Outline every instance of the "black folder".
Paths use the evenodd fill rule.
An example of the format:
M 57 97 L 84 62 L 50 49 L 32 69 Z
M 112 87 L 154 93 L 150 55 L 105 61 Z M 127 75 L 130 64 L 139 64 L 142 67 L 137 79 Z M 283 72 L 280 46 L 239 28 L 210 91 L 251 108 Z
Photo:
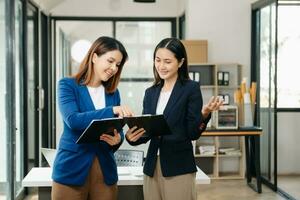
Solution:
M 171 134 L 171 131 L 163 115 L 141 115 L 143 116 L 125 118 L 125 121 L 129 128 L 136 126 L 139 128 L 144 128 L 146 132 L 145 132 L 143 136 L 158 136 L 167 135 Z
M 119 118 L 97 119 L 92 121 L 84 131 L 76 142 L 79 144 L 84 143 L 88 143 L 99 142 L 100 137 L 102 134 L 106 134 L 113 135 L 113 130 L 115 129 L 119 132 L 121 131 L 125 124 L 127 124 L 129 128 L 136 126 L 139 128 L 144 128 L 146 131 L 143 136 L 159 136 L 172 134 L 171 133 L 170 129 L 163 115 L 140 115 L 142 116 L 129 117 Z

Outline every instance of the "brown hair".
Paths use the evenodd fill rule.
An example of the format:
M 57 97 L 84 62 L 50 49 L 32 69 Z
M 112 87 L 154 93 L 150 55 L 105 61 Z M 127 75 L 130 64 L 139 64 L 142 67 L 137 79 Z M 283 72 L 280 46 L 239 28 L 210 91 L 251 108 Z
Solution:
M 103 36 L 94 41 L 80 65 L 79 70 L 74 76 L 78 84 L 82 84 L 85 85 L 89 84 L 93 77 L 93 65 L 92 58 L 95 52 L 98 56 L 100 56 L 110 51 L 116 50 L 120 51 L 122 55 L 122 59 L 120 65 L 119 65 L 117 73 L 108 80 L 102 83 L 105 88 L 105 91 L 109 93 L 114 93 L 117 88 L 118 84 L 120 80 L 120 76 L 122 71 L 123 66 L 128 58 L 128 55 L 125 48 L 124 47 L 121 42 L 113 38 Z
M 188 63 L 187 54 L 184 46 L 180 40 L 176 38 L 164 38 L 156 47 L 153 56 L 153 69 L 154 77 L 155 79 L 153 84 L 156 85 L 163 83 L 164 80 L 160 78 L 158 72 L 156 71 L 155 64 L 155 59 L 157 50 L 161 48 L 165 48 L 172 52 L 179 63 L 182 59 L 184 59 L 183 63 L 179 69 L 178 70 L 178 79 L 182 82 L 183 82 L 190 79 L 189 77 L 188 70 Z

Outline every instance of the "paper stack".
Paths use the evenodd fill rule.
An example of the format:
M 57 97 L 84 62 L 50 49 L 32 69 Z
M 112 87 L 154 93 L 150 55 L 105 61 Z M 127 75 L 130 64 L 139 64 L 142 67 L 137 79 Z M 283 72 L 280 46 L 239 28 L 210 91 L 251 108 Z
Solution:
M 239 149 L 231 148 L 233 147 L 230 147 L 226 148 L 219 148 L 219 153 L 221 154 L 235 156 L 241 156 L 241 151 Z
M 215 147 L 214 145 L 201 145 L 203 146 L 199 146 L 199 151 L 201 155 L 215 155 L 216 152 Z

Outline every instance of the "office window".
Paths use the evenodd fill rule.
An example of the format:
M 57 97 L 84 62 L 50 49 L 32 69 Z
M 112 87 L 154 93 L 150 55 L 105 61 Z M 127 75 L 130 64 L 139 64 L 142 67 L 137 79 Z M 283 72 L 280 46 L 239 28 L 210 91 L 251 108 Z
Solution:
M 150 22 L 140 21 L 123 21 L 116 23 L 116 38 L 122 42 L 128 52 L 129 56 L 129 60 L 125 65 L 121 77 L 121 81 L 119 87 L 121 94 L 122 103 L 130 106 L 136 114 L 141 114 L 142 110 L 142 103 L 145 89 L 153 84 L 153 54 L 155 46 L 164 38 L 171 37 L 171 22 L 156 22 L 148 21 Z
M 82 20 L 62 20 L 56 21 L 56 44 L 57 49 L 55 57 L 56 61 L 56 69 L 58 73 L 56 75 L 56 80 L 60 79 L 62 76 L 70 74 L 62 74 L 59 63 L 62 58 L 60 58 L 62 49 L 62 45 L 59 44 L 59 31 L 62 31 L 64 39 L 69 41 L 71 50 L 69 59 L 71 60 L 71 74 L 73 74 L 77 72 L 80 62 L 73 58 L 72 53 L 73 44 L 83 39 L 83 43 L 92 42 L 100 36 L 110 36 L 115 38 L 122 42 L 126 49 L 129 55 L 129 59 L 122 71 L 120 83 L 118 87 L 121 97 L 121 104 L 130 106 L 133 110 L 135 114 L 141 114 L 142 110 L 142 103 L 145 89 L 153 84 L 153 51 L 158 42 L 167 37 L 170 37 L 176 34 L 171 31 L 176 30 L 175 25 L 175 19 L 171 20 L 165 19 L 161 20 L 145 21 L 140 21 L 136 19 L 126 21 L 114 19 L 102 21 L 99 17 L 99 20 L 92 21 Z M 56 142 L 58 144 L 62 130 L 62 121 L 57 107 L 56 110 Z M 128 143 L 124 142 L 122 146 L 124 149 L 133 148 Z M 141 145 L 138 147 L 133 147 L 146 151 L 145 145 Z M 79 49 L 87 49 L 85 46 Z
M 278 69 L 277 73 L 278 85 L 277 84 L 278 92 L 278 100 L 277 107 L 282 108 L 300 108 L 300 69 L 300 59 L 299 55 L 300 49 L 300 26 L 296 25 L 300 23 L 300 6 L 278 6 L 278 54 L 277 61 Z
M 90 47 L 86 47 L 85 43 L 89 43 L 92 44 L 98 37 L 103 36 L 108 36 L 112 37 L 113 33 L 113 26 L 112 22 L 108 21 L 87 21 L 81 20 L 63 21 L 57 21 L 57 30 L 56 28 L 57 36 L 57 47 L 59 47 L 57 51 L 57 64 L 62 73 L 57 75 L 57 80 L 62 77 L 77 73 L 79 67 L 80 61 L 81 63 L 80 55 L 85 55 Z M 76 49 L 78 45 L 78 42 L 81 43 L 80 41 L 85 41 L 81 52 L 76 51 L 75 55 L 79 55 L 79 61 L 78 56 L 74 59 L 74 51 L 72 56 L 72 50 Z M 66 67 L 71 67 L 70 69 L 66 69 Z
M 74 20 L 63 20 L 57 21 L 56 32 L 56 45 L 57 49 L 56 54 L 56 81 L 63 77 L 73 75 L 77 73 L 79 68 L 80 62 L 77 58 L 72 57 L 72 49 L 77 48 L 75 44 L 79 41 L 83 41 L 93 43 L 98 37 L 103 36 L 108 36 L 113 37 L 113 23 L 110 21 L 96 21 Z M 61 117 L 60 113 L 58 109 L 58 104 L 56 104 L 56 144 L 60 143 L 59 142 L 60 136 L 63 130 L 63 126 Z M 80 52 L 76 51 L 76 54 L 81 54 L 85 55 L 88 49 L 85 45 Z
M 261 18 L 260 23 L 260 53 L 259 51 L 260 59 L 260 92 L 259 90 L 260 96 L 260 104 L 261 108 L 265 108 L 274 107 L 275 93 L 275 80 L 274 82 L 275 74 L 275 61 L 274 57 L 275 51 L 275 25 L 274 5 L 262 8 L 260 14 Z

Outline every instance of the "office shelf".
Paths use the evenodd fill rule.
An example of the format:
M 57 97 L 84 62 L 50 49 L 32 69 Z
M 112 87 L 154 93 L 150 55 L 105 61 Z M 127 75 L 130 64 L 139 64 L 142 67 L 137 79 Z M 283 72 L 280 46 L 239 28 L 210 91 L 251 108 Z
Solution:
M 234 102 L 234 91 L 240 87 L 242 76 L 242 65 L 238 63 L 189 63 L 190 78 L 199 82 L 203 97 L 205 103 L 209 100 L 211 96 L 215 96 L 226 95 L 229 97 L 229 105 L 232 105 Z M 230 76 L 226 84 L 222 82 L 218 83 L 218 72 L 225 72 Z
M 203 134 L 198 140 L 193 142 L 194 148 L 195 159 L 198 166 L 213 179 L 241 179 L 245 178 L 245 153 L 244 136 L 240 136 L 238 131 L 227 131 L 228 136 L 218 136 L 218 130 L 215 130 L 214 135 L 210 135 L 205 132 Z M 202 155 L 199 149 L 200 146 L 207 146 L 214 147 L 215 149 L 214 155 Z M 220 153 L 220 149 L 224 149 L 224 148 L 232 150 L 229 153 L 235 152 L 235 155 L 228 155 Z

